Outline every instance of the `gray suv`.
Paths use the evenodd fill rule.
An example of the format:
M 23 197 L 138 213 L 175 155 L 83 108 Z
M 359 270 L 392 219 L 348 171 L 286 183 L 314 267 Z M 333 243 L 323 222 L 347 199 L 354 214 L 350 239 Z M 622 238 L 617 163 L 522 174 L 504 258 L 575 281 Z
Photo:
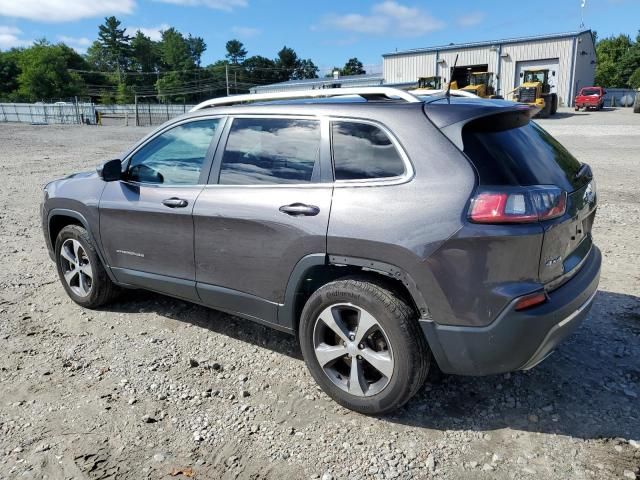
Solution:
M 118 159 L 107 162 L 94 173 L 80 173 L 49 183 L 44 190 L 42 224 L 48 248 L 67 294 L 82 307 L 97 308 L 112 300 L 121 287 L 146 289 L 204 305 L 297 335 L 308 369 L 325 392 L 343 406 L 367 414 L 385 413 L 406 403 L 421 387 L 433 360 L 445 374 L 484 375 L 533 368 L 585 319 L 597 290 L 602 257 L 590 234 L 596 210 L 596 191 L 592 173 L 532 120 L 529 107 L 505 101 L 440 96 L 420 98 L 388 87 L 233 97 L 206 102 L 154 131 Z

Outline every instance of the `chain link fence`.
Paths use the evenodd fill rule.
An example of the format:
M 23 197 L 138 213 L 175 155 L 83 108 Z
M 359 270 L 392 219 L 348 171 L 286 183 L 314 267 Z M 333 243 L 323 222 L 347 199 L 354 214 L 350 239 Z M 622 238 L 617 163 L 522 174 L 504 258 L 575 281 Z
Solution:
M 0 103 L 0 121 L 5 122 L 14 122 L 36 124 L 70 124 L 95 123 L 95 114 L 94 105 L 90 103 L 85 103 L 57 102 L 55 103 Z
M 103 125 L 140 126 L 156 126 L 189 111 L 194 105 L 180 104 L 143 103 L 120 105 L 96 105 L 92 103 L 76 102 L 67 102 L 45 103 L 0 103 L 0 122 L 13 122 L 35 124 L 80 124 Z
M 121 125 L 128 126 L 132 125 L 141 126 L 150 126 L 159 125 L 175 117 L 183 114 L 189 111 L 195 105 L 179 104 L 136 103 L 138 104 L 116 105 L 97 105 L 95 108 L 99 115 L 99 122 L 103 125 Z

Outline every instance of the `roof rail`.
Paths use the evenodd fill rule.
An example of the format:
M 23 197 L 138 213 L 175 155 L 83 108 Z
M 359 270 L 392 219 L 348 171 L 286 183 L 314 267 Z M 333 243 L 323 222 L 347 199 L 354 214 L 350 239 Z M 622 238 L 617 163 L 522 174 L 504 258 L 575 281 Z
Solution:
M 296 99 L 329 97 L 348 96 L 360 96 L 366 99 L 376 99 L 381 97 L 385 97 L 389 99 L 399 98 L 409 103 L 418 103 L 422 101 L 414 95 L 406 91 L 390 87 L 349 87 L 347 88 L 339 88 L 308 90 L 300 91 L 267 93 L 235 95 L 207 100 L 197 105 L 190 110 L 192 112 L 210 107 L 223 106 L 228 106 L 241 103 L 263 101 Z

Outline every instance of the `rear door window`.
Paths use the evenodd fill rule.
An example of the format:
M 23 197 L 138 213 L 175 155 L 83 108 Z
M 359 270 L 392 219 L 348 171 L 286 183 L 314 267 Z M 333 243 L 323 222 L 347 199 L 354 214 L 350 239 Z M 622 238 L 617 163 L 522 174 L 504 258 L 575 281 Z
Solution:
M 289 184 L 301 184 L 319 181 L 320 141 L 320 124 L 318 120 L 270 118 L 235 118 L 231 127 L 222 160 L 219 183 L 230 185 Z
M 495 117 L 485 118 L 472 122 L 463 128 L 464 151 L 477 169 L 481 185 L 511 185 L 515 186 L 542 185 L 555 185 L 570 192 L 582 186 L 586 180 L 575 177 L 582 166 L 560 143 L 534 122 L 520 119 L 515 126 L 508 117 L 500 118 L 497 114 Z
M 400 154 L 387 134 L 380 128 L 371 124 L 348 121 L 333 121 L 332 126 L 332 143 L 335 180 L 355 180 L 378 179 L 401 176 L 405 171 L 405 165 Z

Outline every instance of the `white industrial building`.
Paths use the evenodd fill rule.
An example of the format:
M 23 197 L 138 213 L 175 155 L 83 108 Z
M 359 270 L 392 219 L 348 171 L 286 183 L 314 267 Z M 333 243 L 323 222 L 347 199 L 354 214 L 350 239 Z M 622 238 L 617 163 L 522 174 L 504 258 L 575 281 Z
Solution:
M 380 72 L 375 74 L 368 74 L 341 76 L 334 74 L 334 76 L 324 78 L 291 80 L 283 82 L 265 85 L 258 85 L 250 89 L 250 93 L 270 93 L 290 91 L 322 89 L 329 88 L 341 88 L 371 86 L 379 86 L 383 84 L 383 77 Z
M 417 82 L 419 77 L 441 76 L 443 85 L 451 79 L 457 80 L 460 87 L 464 86 L 469 72 L 494 72 L 494 86 L 498 94 L 510 99 L 509 93 L 521 83 L 521 72 L 530 68 L 549 68 L 551 72 L 549 83 L 553 86 L 551 92 L 556 92 L 562 105 L 572 105 L 576 93 L 581 87 L 593 85 L 595 72 L 596 60 L 594 39 L 591 30 L 573 32 L 461 44 L 453 44 L 383 54 L 383 73 L 385 84 L 405 84 Z M 457 67 L 453 69 L 456 55 L 458 55 Z

